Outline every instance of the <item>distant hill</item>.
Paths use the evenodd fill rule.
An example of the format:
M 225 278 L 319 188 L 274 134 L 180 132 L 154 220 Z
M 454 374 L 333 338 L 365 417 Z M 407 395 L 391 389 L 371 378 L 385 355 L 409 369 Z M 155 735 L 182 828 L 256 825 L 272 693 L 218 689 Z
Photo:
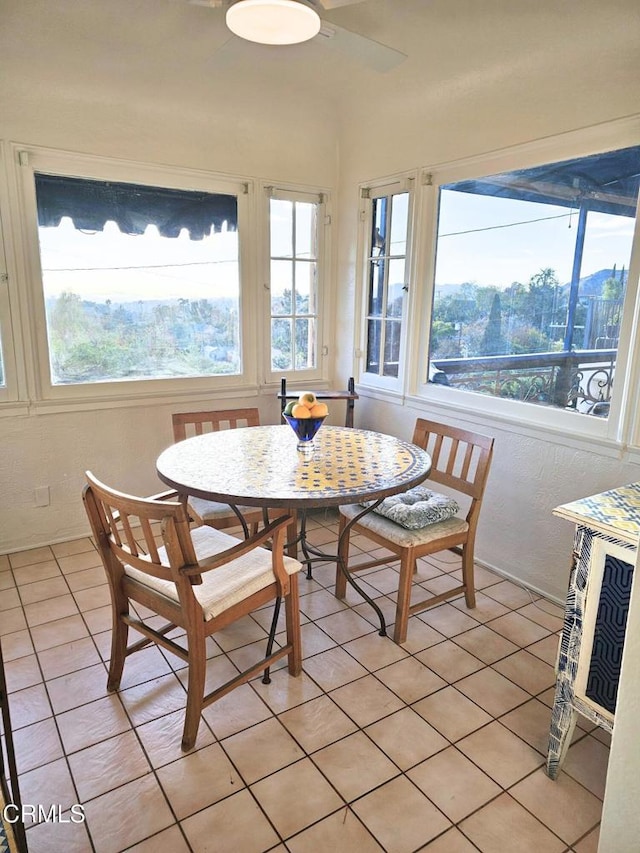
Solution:
M 603 269 L 580 279 L 579 290 L 580 297 L 601 296 L 604 282 L 615 274 L 618 279 L 621 273 L 612 269 Z M 570 289 L 570 283 L 567 283 L 563 288 Z
M 580 297 L 588 297 L 601 296 L 603 287 L 605 281 L 615 275 L 618 279 L 620 276 L 620 270 L 610 269 L 602 269 L 580 279 L 579 290 Z M 439 284 L 435 286 L 436 298 L 442 298 L 458 295 L 463 285 L 461 284 Z M 560 286 L 563 293 L 568 294 L 570 287 L 570 281 Z

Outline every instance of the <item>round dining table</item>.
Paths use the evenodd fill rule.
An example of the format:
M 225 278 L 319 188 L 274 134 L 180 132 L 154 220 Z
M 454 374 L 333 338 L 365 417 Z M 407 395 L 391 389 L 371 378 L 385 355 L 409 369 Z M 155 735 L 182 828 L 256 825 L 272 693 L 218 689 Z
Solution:
M 416 486 L 428 477 L 431 467 L 431 458 L 427 452 L 415 445 L 393 436 L 366 430 L 324 425 L 315 436 L 312 449 L 304 453 L 297 449 L 298 439 L 288 425 L 239 428 L 207 433 L 173 444 L 161 453 L 157 460 L 157 472 L 160 479 L 182 495 L 193 496 L 237 506 L 280 508 L 301 518 L 301 545 L 308 566 L 313 560 L 310 551 L 319 559 L 335 561 L 349 582 L 376 611 L 381 625 L 380 635 L 387 634 L 384 616 L 377 605 L 356 582 L 339 556 L 317 551 L 306 542 L 305 514 L 309 509 L 333 507 L 345 504 L 363 503 L 362 511 L 349 526 L 378 505 L 384 498 Z

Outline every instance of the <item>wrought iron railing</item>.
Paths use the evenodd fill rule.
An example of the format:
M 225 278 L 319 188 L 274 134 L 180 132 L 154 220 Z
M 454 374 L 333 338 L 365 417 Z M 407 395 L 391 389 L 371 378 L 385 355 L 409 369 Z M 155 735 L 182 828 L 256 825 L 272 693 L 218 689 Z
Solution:
M 472 358 L 434 359 L 431 364 L 446 376 L 435 375 L 433 381 L 501 397 L 552 405 L 600 415 L 607 414 L 612 388 L 617 349 L 581 350 L 567 352 L 553 352 Z

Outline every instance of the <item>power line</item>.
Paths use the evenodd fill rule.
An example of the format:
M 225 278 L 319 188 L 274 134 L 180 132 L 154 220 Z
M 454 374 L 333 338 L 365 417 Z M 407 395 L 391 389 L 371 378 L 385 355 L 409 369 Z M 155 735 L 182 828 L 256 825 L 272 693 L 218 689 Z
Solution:
M 485 227 L 456 232 L 451 232 L 437 235 L 439 238 L 449 236 L 455 236 L 485 231 L 502 229 L 527 224 L 531 224 L 539 222 L 564 218 L 569 218 L 574 214 L 570 213 L 516 222 L 499 225 Z
M 83 268 L 79 267 L 69 268 L 43 268 L 43 272 L 62 272 L 107 271 L 158 269 L 163 269 L 196 266 L 205 266 L 226 263 L 233 263 L 238 261 L 233 257 L 232 259 L 227 259 L 199 262 L 190 262 L 170 264 L 144 265 L 119 266 L 113 267 L 87 267 Z

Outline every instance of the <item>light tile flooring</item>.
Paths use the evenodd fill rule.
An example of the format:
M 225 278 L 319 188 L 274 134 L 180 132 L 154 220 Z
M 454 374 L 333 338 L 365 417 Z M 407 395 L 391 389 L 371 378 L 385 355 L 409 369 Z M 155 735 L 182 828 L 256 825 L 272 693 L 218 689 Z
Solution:
M 110 619 L 109 595 L 98 556 L 89 538 L 0 557 L 0 621 L 23 802 L 61 807 L 68 822 L 35 824 L 26 830 L 30 853 L 114 853 L 125 849 L 144 853 L 302 851 L 369 851 L 449 853 L 564 853 L 596 853 L 608 750 L 607 735 L 581 721 L 559 780 L 553 783 L 543 772 L 561 611 L 556 606 L 481 568 L 477 570 L 478 608 L 469 612 L 460 598 L 411 618 L 407 643 L 402 648 L 377 633 L 374 612 L 350 589 L 347 606 L 332 595 L 333 566 L 315 566 L 313 581 L 301 576 L 304 673 L 295 680 L 279 667 L 267 687 L 258 678 L 206 709 L 194 751 L 180 753 L 185 677 L 184 663 L 153 647 L 128 658 L 120 693 L 105 693 Z M 263 644 L 271 612 L 261 610 L 210 642 L 210 679 L 225 680 Z M 434 594 L 454 586 L 458 560 L 447 552 L 421 564 L 416 581 Z M 395 570 L 384 567 L 359 576 L 391 622 L 394 612 Z M 336 541 L 336 516 L 319 513 L 310 522 L 312 541 L 329 549 Z M 86 823 L 70 823 L 70 806 L 83 803 Z M 355 536 L 354 545 L 367 548 L 366 541 Z

